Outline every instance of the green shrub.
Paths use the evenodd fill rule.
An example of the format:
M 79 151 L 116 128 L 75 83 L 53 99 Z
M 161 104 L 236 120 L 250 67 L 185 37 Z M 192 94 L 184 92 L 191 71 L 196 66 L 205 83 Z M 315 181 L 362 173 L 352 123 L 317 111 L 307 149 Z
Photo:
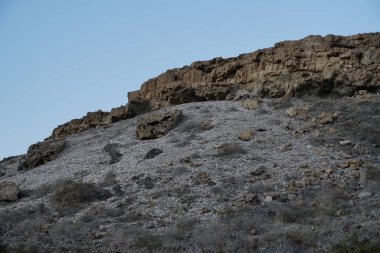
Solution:
M 85 207 L 90 203 L 97 200 L 104 200 L 111 197 L 111 193 L 107 190 L 97 188 L 94 184 L 77 182 L 71 181 L 66 181 L 61 187 L 57 188 L 53 195 L 52 199 L 56 207 L 56 210 L 62 215 L 69 214 L 73 214 Z

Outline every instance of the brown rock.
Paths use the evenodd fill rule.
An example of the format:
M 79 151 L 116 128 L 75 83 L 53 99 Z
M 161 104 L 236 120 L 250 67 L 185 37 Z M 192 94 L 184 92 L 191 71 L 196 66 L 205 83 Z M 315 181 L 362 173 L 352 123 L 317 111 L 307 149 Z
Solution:
M 344 141 L 340 141 L 339 144 L 342 146 L 350 145 L 351 143 L 351 141 L 349 140 L 342 140 Z
M 322 125 L 326 125 L 325 124 L 333 122 L 334 118 L 333 114 L 328 112 L 323 112 L 325 113 L 321 113 L 318 117 L 315 118 L 315 122 Z
M 251 131 L 245 131 L 241 133 L 240 133 L 238 138 L 241 140 L 246 141 L 250 141 L 253 137 L 253 135 Z
M 17 184 L 13 182 L 3 182 L 1 183 L 0 184 L 0 201 L 13 201 L 17 200 L 19 191 L 19 188 Z
M 285 114 L 289 117 L 293 118 L 293 117 L 297 116 L 298 112 L 297 113 L 297 108 L 295 107 L 290 107 L 292 108 L 288 108 L 285 112 Z
M 265 173 L 267 170 L 265 167 L 266 166 L 261 166 L 259 167 L 254 169 L 249 173 L 253 176 L 259 176 Z
M 284 151 L 288 151 L 292 149 L 292 147 L 290 143 L 286 144 L 284 144 L 281 146 L 281 150 Z
M 174 110 L 176 111 L 172 111 L 164 113 L 154 113 L 148 114 L 144 117 L 141 118 L 137 126 L 136 132 L 137 138 L 141 140 L 148 139 L 154 139 L 159 138 L 163 136 L 174 127 L 178 124 L 178 122 L 182 119 L 183 115 L 182 111 Z
M 150 100 L 159 100 L 162 106 L 166 106 L 172 103 L 171 98 L 176 97 L 175 102 L 202 100 L 224 99 L 225 95 L 231 92 L 228 88 L 236 90 L 245 90 L 255 95 L 265 97 L 300 96 L 307 94 L 323 94 L 332 91 L 341 96 L 351 95 L 353 91 L 373 87 L 379 87 L 379 73 L 376 69 L 380 61 L 379 47 L 380 33 L 369 33 L 350 36 L 309 36 L 301 40 L 279 42 L 273 47 L 227 59 L 217 58 L 207 61 L 198 61 L 182 68 L 172 69 L 156 77 L 149 80 L 142 85 L 138 93 L 138 97 Z
M 249 96 L 270 97 L 284 97 L 325 94 L 331 92 L 340 96 L 350 96 L 356 91 L 355 96 L 360 99 L 371 99 L 375 96 L 366 91 L 380 87 L 380 72 L 378 71 L 380 62 L 380 33 L 368 33 L 349 36 L 309 36 L 300 40 L 279 42 L 272 47 L 226 59 L 217 58 L 207 61 L 196 61 L 188 66 L 169 70 L 149 80 L 142 84 L 140 90 L 127 93 L 129 105 L 116 108 L 109 113 L 100 111 L 90 113 L 81 119 L 76 119 L 59 126 L 53 131 L 52 138 L 56 139 L 84 131 L 91 128 L 108 125 L 108 124 L 167 106 L 197 101 L 222 100 L 239 96 L 239 90 L 244 90 Z M 249 98 L 242 102 L 244 107 L 251 110 L 259 107 L 259 101 Z M 320 124 L 326 124 L 332 122 L 331 115 L 323 115 L 315 121 Z M 298 108 L 297 113 L 298 117 L 303 119 L 307 117 L 308 108 Z
M 254 110 L 258 108 L 259 108 L 259 100 L 257 99 L 247 99 L 241 102 L 242 107 L 248 110 Z
M 63 151 L 67 144 L 65 140 L 46 140 L 46 141 L 31 145 L 28 149 L 27 153 L 24 158 L 20 161 L 19 170 L 30 169 L 34 168 L 56 159 L 61 152 Z
M 299 164 L 299 168 L 300 168 L 304 169 L 308 167 L 308 165 L 306 161 L 301 161 Z

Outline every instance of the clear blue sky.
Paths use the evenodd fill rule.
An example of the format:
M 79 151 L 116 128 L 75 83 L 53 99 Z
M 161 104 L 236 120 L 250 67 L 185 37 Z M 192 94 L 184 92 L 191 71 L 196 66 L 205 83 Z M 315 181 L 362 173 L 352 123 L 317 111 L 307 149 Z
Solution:
M 99 109 L 108 110 L 127 102 L 127 92 L 138 89 L 142 82 L 168 69 L 189 64 L 196 60 L 204 60 L 219 56 L 228 57 L 270 46 L 280 40 L 299 39 L 311 34 L 337 34 L 346 35 L 359 33 L 380 31 L 380 1 L 325 0 L 321 1 L 277 1 L 269 0 L 255 1 L 157 0 L 146 1 L 108 0 L 0 0 L 0 158 L 25 153 L 28 146 L 49 136 L 53 128 L 71 119 L 82 117 L 87 112 Z

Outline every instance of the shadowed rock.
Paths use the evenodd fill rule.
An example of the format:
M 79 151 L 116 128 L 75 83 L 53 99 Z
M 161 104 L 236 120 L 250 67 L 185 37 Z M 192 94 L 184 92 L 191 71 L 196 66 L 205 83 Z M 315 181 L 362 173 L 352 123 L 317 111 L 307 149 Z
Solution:
M 154 139 L 159 138 L 163 136 L 174 127 L 176 126 L 178 122 L 182 119 L 183 115 L 182 111 L 177 110 L 169 112 L 154 114 L 149 114 L 141 118 L 138 124 L 136 131 L 137 138 L 141 140 L 148 139 Z
M 19 170 L 31 169 L 39 166 L 56 159 L 61 152 L 63 151 L 67 144 L 65 140 L 49 140 L 37 143 L 30 146 L 27 153 L 24 158 L 20 161 Z

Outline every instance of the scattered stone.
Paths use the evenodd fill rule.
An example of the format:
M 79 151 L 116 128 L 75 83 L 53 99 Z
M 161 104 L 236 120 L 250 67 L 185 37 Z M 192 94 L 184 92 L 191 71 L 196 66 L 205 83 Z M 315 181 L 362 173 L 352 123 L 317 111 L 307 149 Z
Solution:
M 212 121 L 204 121 L 206 122 L 202 122 L 201 125 L 201 129 L 205 131 L 210 130 L 215 126 L 210 122 Z
M 254 110 L 258 108 L 260 103 L 258 99 L 245 99 L 245 100 L 241 102 L 242 107 L 248 110 Z
M 96 233 L 95 231 L 94 238 L 96 239 L 100 239 L 107 235 L 108 233 L 109 232 L 101 231 L 97 231 Z
M 375 95 L 371 93 L 370 93 L 366 90 L 360 90 L 356 92 L 355 93 L 353 97 L 357 100 L 360 101 L 372 101 L 375 97 Z
M 312 137 L 317 138 L 321 137 L 319 136 L 321 135 L 319 130 L 317 129 L 315 130 L 311 133 Z
M 337 129 L 335 128 L 330 128 L 328 129 L 329 133 L 336 133 L 337 131 Z
M 292 193 L 296 191 L 297 191 L 296 182 L 293 180 L 289 182 L 287 188 L 288 191 Z
M 241 133 L 240 133 L 238 138 L 241 140 L 246 141 L 250 141 L 253 137 L 253 135 L 251 131 L 246 131 Z
M 289 130 L 293 130 L 293 128 L 290 123 L 284 123 L 282 127 L 284 128 L 282 129 Z
M 348 172 L 347 176 L 351 179 L 356 180 L 360 178 L 360 172 L 355 170 L 352 171 L 352 170 Z
M 298 112 L 297 113 L 297 108 L 295 107 L 289 107 L 291 108 L 286 109 L 285 113 L 288 117 L 292 118 L 296 116 L 297 116 Z
M 55 160 L 58 156 L 65 148 L 68 143 L 64 140 L 45 140 L 47 141 L 35 143 L 29 147 L 27 153 L 24 158 L 20 161 L 19 170 L 31 169 L 42 165 L 48 162 Z
M 343 140 L 345 141 L 341 141 L 338 143 L 342 146 L 350 145 L 351 143 L 351 141 L 349 140 Z
M 257 232 L 256 229 L 251 229 L 249 232 L 250 235 L 256 235 Z
M 0 201 L 13 201 L 17 200 L 19 192 L 19 188 L 17 184 L 13 182 L 3 182 L 1 183 L 0 184 Z
M 359 191 L 358 198 L 360 199 L 364 199 L 372 196 L 372 193 L 367 191 L 361 191 L 360 193 Z
M 332 113 L 328 112 L 323 112 L 325 113 L 322 113 L 318 116 L 315 118 L 315 122 L 322 125 L 326 125 L 325 124 L 333 122 L 334 118 L 334 115 Z
M 324 173 L 328 175 L 330 175 L 333 171 L 334 170 L 330 167 L 325 169 L 324 168 Z
M 299 163 L 299 168 L 304 169 L 308 167 L 308 165 L 306 161 L 303 161 Z
M 289 142 L 288 144 L 284 144 L 281 146 L 281 150 L 283 151 L 287 151 L 291 150 L 291 145 Z
M 154 148 L 150 150 L 149 150 L 145 156 L 144 159 L 152 159 L 159 155 L 163 153 L 164 152 L 160 149 Z
M 304 120 L 308 118 L 309 107 L 308 109 L 308 107 L 305 107 L 301 108 L 297 108 L 297 117 Z
M 339 153 L 339 154 L 341 158 L 346 159 L 352 158 L 352 155 L 346 153 L 342 151 Z
M 337 165 L 341 168 L 348 168 L 350 165 L 348 161 L 342 161 L 344 162 L 341 162 Z
M 165 135 L 169 131 L 176 126 L 183 116 L 183 112 L 178 110 L 174 110 L 176 111 L 172 111 L 164 113 L 151 113 L 141 118 L 137 126 L 136 132 L 137 138 L 141 140 L 150 139 L 154 139 L 159 138 Z
M 259 176 L 265 173 L 266 171 L 266 170 L 265 166 L 261 166 L 259 167 L 254 169 L 249 173 L 253 176 Z
M 271 202 L 272 202 L 273 198 L 272 196 L 266 196 L 264 200 L 264 202 L 268 203 Z

